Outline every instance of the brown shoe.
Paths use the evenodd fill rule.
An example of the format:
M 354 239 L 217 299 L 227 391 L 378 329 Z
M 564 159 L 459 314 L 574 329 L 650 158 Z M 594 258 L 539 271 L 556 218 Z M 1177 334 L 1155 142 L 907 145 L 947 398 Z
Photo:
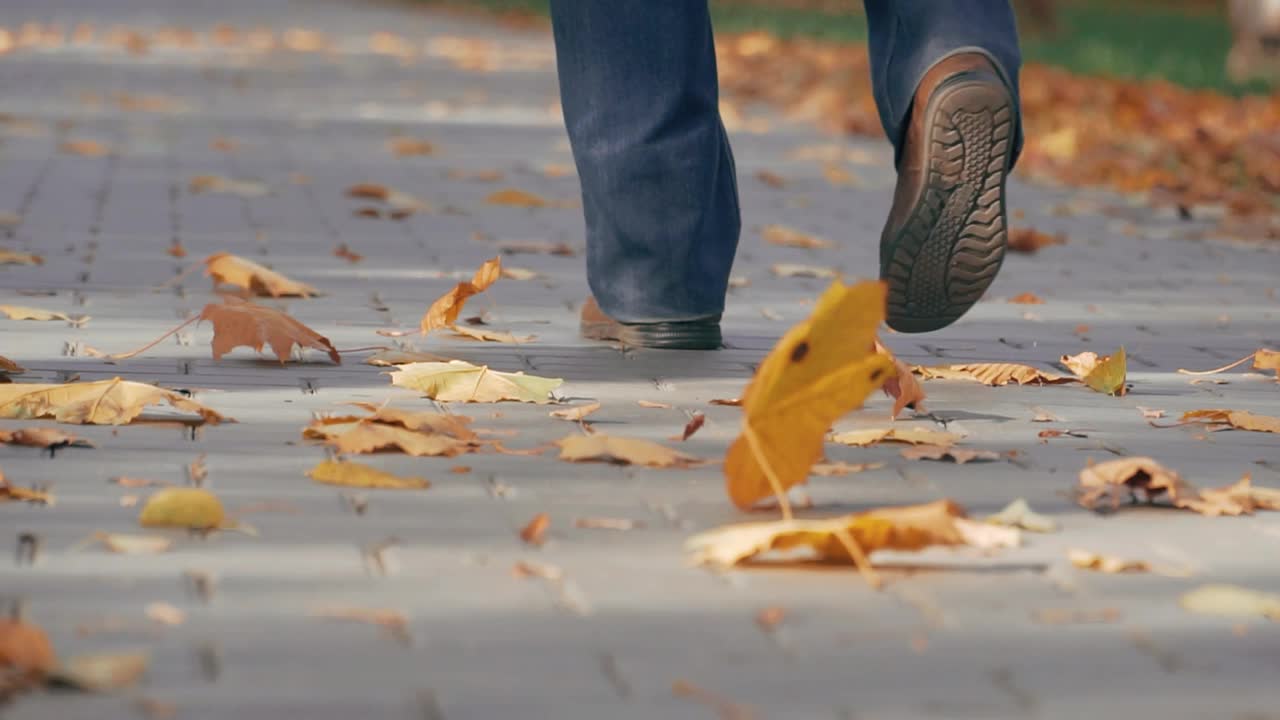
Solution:
M 718 318 L 675 322 L 639 323 L 623 323 L 609 317 L 601 310 L 593 297 L 588 297 L 582 307 L 580 319 L 580 333 L 585 339 L 611 341 L 617 341 L 630 346 L 658 349 L 715 350 L 723 346 Z
M 894 202 L 881 238 L 881 278 L 888 283 L 887 323 L 896 330 L 909 333 L 928 332 L 948 326 L 968 311 L 991 285 L 1001 265 L 1007 242 L 1005 187 L 1013 156 L 1016 109 L 1012 95 L 989 60 L 979 53 L 965 53 L 944 60 L 927 72 L 916 92 L 900 158 Z

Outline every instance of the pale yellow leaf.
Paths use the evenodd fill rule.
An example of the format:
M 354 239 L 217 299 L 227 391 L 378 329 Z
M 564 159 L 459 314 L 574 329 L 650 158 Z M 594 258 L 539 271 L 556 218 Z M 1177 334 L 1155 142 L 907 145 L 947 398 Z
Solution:
M 307 474 L 314 481 L 325 484 L 378 489 L 426 489 L 432 484 L 426 479 L 417 477 L 401 477 L 360 463 L 326 460 L 313 467 Z
M 452 361 L 447 363 L 429 362 L 405 364 L 392 373 L 392 384 L 422 392 L 426 397 L 445 402 L 475 402 L 488 403 L 504 401 L 529 402 L 543 404 L 552 402 L 550 393 L 562 384 L 564 380 L 490 370 L 487 366 L 479 366 L 460 361 Z

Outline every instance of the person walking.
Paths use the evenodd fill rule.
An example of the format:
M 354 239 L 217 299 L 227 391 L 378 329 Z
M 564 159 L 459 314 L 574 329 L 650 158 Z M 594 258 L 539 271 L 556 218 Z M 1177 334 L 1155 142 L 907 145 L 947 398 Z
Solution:
M 587 246 L 587 276 L 592 295 L 582 307 L 582 336 L 649 348 L 714 349 L 721 347 L 720 321 L 741 226 L 733 156 L 719 113 L 717 70 L 708 0 L 552 0 L 551 7 L 564 117 L 582 187 Z M 895 150 L 898 177 L 893 202 L 880 242 L 880 276 L 888 285 L 887 323 L 900 332 L 927 332 L 950 325 L 977 302 L 999 271 L 1006 245 L 1005 184 L 1021 145 L 1017 80 L 1021 56 L 1009 0 L 865 0 L 873 87 L 882 125 Z

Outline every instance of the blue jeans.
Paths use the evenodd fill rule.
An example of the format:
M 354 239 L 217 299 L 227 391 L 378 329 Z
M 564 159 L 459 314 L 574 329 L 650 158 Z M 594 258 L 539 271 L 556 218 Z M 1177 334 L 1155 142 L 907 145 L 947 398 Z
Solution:
M 613 318 L 630 323 L 716 318 L 721 314 L 741 225 L 733 157 L 718 111 L 718 87 L 711 21 L 706 0 L 552 0 L 552 15 L 565 120 L 581 182 L 586 226 L 588 283 L 602 310 Z M 1013 15 L 1008 0 L 864 0 L 869 26 L 872 81 L 881 121 L 895 147 L 900 145 L 918 81 L 937 62 L 956 52 L 977 51 L 988 54 L 1016 94 L 1020 57 Z

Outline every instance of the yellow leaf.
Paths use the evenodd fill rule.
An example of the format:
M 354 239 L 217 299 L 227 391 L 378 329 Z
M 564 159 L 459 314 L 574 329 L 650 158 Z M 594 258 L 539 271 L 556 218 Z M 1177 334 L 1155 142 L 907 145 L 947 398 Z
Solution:
M 336 364 L 341 364 L 341 357 L 330 341 L 302 323 L 281 311 L 228 296 L 223 304 L 210 303 L 203 308 L 199 317 L 201 321 L 210 321 L 213 326 L 212 354 L 215 361 L 237 347 L 248 346 L 261 353 L 265 345 L 270 345 L 281 365 L 290 359 L 294 345 L 324 351 Z
M 594 402 L 589 404 L 558 410 L 549 411 L 549 416 L 557 419 L 578 422 L 584 419 L 601 408 L 601 402 Z
M 1262 370 L 1270 370 L 1275 372 L 1278 381 L 1280 381 L 1280 351 L 1265 349 L 1258 349 L 1254 355 L 1253 369 Z
M 426 489 L 432 484 L 426 479 L 415 477 L 400 477 L 360 463 L 325 460 L 306 473 L 314 481 L 325 484 L 378 489 Z
M 560 459 L 572 462 L 603 462 L 626 465 L 639 465 L 651 467 L 689 467 L 700 462 L 697 458 L 687 455 L 650 441 L 639 439 L 615 437 L 597 433 L 592 435 L 572 435 L 555 442 L 560 449 Z
M 0 305 L 0 313 L 13 320 L 49 321 L 59 320 L 73 322 L 78 321 L 64 313 L 26 306 L 8 305 Z
M 1259 432 L 1280 433 L 1280 417 L 1261 415 L 1248 412 L 1223 409 L 1204 409 L 1185 412 L 1182 417 L 1183 422 L 1199 422 L 1209 424 L 1226 424 L 1236 429 Z
M 396 366 L 421 362 L 449 362 L 453 359 L 432 353 L 413 351 L 391 350 L 384 350 L 378 352 L 366 359 L 365 363 L 376 366 Z
M 849 286 L 837 281 L 820 297 L 810 318 L 789 330 L 760 365 L 743 398 L 744 432 L 730 448 L 725 460 L 726 487 L 731 501 L 742 510 L 773 494 L 786 509 L 785 490 L 806 481 L 811 467 L 822 455 L 823 438 L 833 422 L 862 403 L 866 397 L 894 373 L 893 359 L 875 352 L 875 332 L 884 315 L 885 290 L 882 284 L 870 282 Z
M 491 193 L 484 201 L 490 204 L 529 208 L 537 208 L 548 207 L 552 203 L 541 197 L 522 190 L 511 188 L 507 188 Z
M 312 297 L 320 294 L 317 290 L 306 284 L 294 281 L 279 273 L 245 258 L 223 252 L 211 255 L 204 260 L 205 268 L 205 275 L 213 278 L 215 284 L 226 284 L 248 290 L 259 296 L 280 297 Z
M 1107 395 L 1122 396 L 1126 394 L 1126 352 L 1122 346 L 1113 356 L 1100 357 L 1094 352 L 1086 352 L 1073 356 L 1062 355 L 1061 362 L 1080 378 L 1087 386 L 1096 391 Z
M 475 272 L 471 280 L 459 283 L 451 290 L 433 302 L 422 318 L 420 325 L 423 333 L 454 326 L 467 299 L 487 289 L 502 276 L 501 257 L 494 257 L 481 265 Z
M 1210 584 L 1201 586 L 1181 596 L 1178 604 L 1187 611 L 1202 614 L 1232 617 L 1259 617 L 1280 622 L 1280 595 L 1272 593 L 1265 593 L 1238 586 L 1222 584 Z
M 44 259 L 42 256 L 31 254 L 13 251 L 6 249 L 0 249 L 0 265 L 40 265 L 44 263 Z
M 1119 557 L 1100 554 L 1085 550 L 1073 548 L 1067 551 L 1069 561 L 1076 567 L 1110 574 L 1123 573 L 1143 573 L 1152 571 L 1150 564 L 1145 561 L 1124 559 Z
M 141 526 L 151 528 L 164 527 L 185 528 L 197 530 L 209 530 L 233 526 L 226 517 L 221 501 L 209 491 L 198 488 L 165 488 L 150 496 L 140 512 L 138 520 Z
M 412 456 L 441 456 L 450 457 L 472 451 L 478 447 L 475 433 L 468 428 L 469 418 L 435 413 L 401 411 L 393 408 L 364 407 L 372 413 L 364 417 L 345 416 L 317 419 L 303 430 L 303 437 L 325 441 L 340 452 L 358 454 L 390 449 L 397 449 Z
M 916 445 L 950 446 L 962 439 L 960 435 L 939 431 L 911 428 L 880 428 L 853 430 L 835 434 L 831 437 L 832 441 L 840 444 L 858 447 L 864 447 L 884 442 L 892 442 Z
M 832 243 L 827 239 L 804 233 L 782 225 L 772 224 L 763 227 L 761 231 L 763 239 L 769 243 L 782 246 L 807 249 L 822 249 L 834 247 Z
M 167 403 L 176 409 L 199 414 L 203 422 L 214 423 L 233 421 L 179 393 L 143 383 L 123 380 L 119 377 L 109 380 L 60 384 L 22 384 L 0 385 L 0 417 L 13 418 L 52 418 L 61 422 L 80 424 L 125 424 L 137 418 L 145 407 Z
M 1031 366 L 1013 363 L 971 363 L 945 366 L 915 366 L 912 371 L 927 379 L 960 379 L 977 381 L 990 386 L 1004 386 L 1011 382 L 1021 385 L 1039 384 L 1056 384 L 1076 382 L 1074 378 L 1048 373 Z
M 487 366 L 479 366 L 461 361 L 452 361 L 447 363 L 435 362 L 409 363 L 392 372 L 392 384 L 421 392 L 427 397 L 440 401 L 493 403 L 503 401 L 514 401 L 544 404 L 551 402 L 550 393 L 562 384 L 564 380 L 526 375 L 522 373 L 508 373 L 490 370 Z

